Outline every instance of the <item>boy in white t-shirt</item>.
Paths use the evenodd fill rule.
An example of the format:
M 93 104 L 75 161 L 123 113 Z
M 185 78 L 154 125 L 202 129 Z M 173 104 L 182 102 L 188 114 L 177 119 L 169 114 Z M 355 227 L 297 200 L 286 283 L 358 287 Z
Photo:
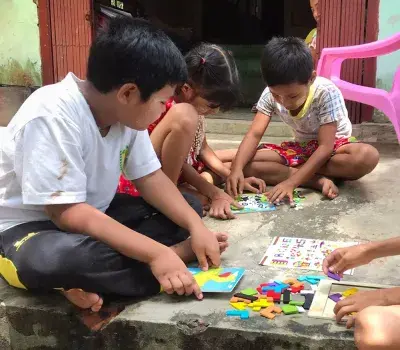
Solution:
M 267 195 L 272 202 L 280 201 L 287 197 L 293 203 L 293 190 L 299 186 L 306 186 L 321 190 L 324 195 L 331 199 L 338 195 L 338 190 L 332 179 L 356 180 L 371 172 L 379 162 L 379 155 L 376 149 L 369 145 L 360 143 L 352 136 L 352 127 L 342 94 L 334 84 L 325 78 L 317 77 L 313 67 L 313 60 L 309 49 L 301 38 L 273 38 L 265 47 L 261 63 L 262 74 L 267 86 L 257 105 L 258 110 L 251 127 L 240 146 L 231 168 L 231 173 L 227 181 L 227 192 L 235 196 L 243 191 L 243 177 L 253 176 L 263 179 L 267 184 L 276 185 Z M 285 142 L 280 145 L 268 144 L 258 145 L 275 113 L 294 130 L 295 142 Z
M 161 170 L 146 129 L 165 109 L 165 103 L 172 96 L 177 85 L 187 81 L 187 71 L 183 57 L 168 37 L 145 21 L 117 18 L 95 40 L 90 51 L 86 81 L 79 80 L 71 73 L 60 83 L 40 88 L 28 98 L 3 132 L 0 148 L 0 273 L 12 286 L 32 290 L 60 289 L 71 302 L 80 307 L 98 311 L 103 303 L 101 295 L 114 294 L 129 296 L 143 296 L 155 294 L 162 289 L 168 293 L 193 294 L 202 299 L 201 291 L 184 263 L 197 257 L 201 266 L 206 270 L 209 263 L 220 265 L 220 252 L 227 247 L 227 235 L 211 233 L 201 221 L 202 206 L 193 198 L 184 199 L 179 191 Z M 121 172 L 140 190 L 143 199 L 115 194 Z

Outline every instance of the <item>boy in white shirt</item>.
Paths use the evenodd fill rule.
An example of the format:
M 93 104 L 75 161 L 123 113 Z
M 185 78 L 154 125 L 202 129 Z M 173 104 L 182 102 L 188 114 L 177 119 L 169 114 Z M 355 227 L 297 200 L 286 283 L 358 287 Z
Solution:
M 261 63 L 262 74 L 267 86 L 257 105 L 258 110 L 251 127 L 240 146 L 231 168 L 231 173 L 227 181 L 227 192 L 235 197 L 243 191 L 243 177 L 254 176 L 263 179 L 267 184 L 276 185 L 267 195 L 271 202 L 282 201 L 286 196 L 293 204 L 293 190 L 299 186 L 311 187 L 319 190 L 331 200 L 338 195 L 338 189 L 331 179 L 356 180 L 371 172 L 379 162 L 379 155 L 376 149 L 369 145 L 360 143 L 352 136 L 352 127 L 342 94 L 334 84 L 325 78 L 317 77 L 313 67 L 313 60 L 309 49 L 300 38 L 273 38 L 265 47 Z M 258 145 L 274 114 L 278 116 L 294 130 L 295 142 L 285 142 L 280 145 L 270 144 Z
M 202 207 L 194 198 L 188 198 L 189 205 L 174 185 L 161 170 L 146 129 L 165 109 L 165 103 L 172 96 L 177 85 L 185 82 L 187 78 L 186 65 L 179 51 L 166 35 L 145 21 L 117 18 L 95 40 L 91 48 L 86 81 L 79 80 L 71 73 L 60 83 L 41 88 L 28 98 L 3 132 L 0 149 L 0 273 L 12 286 L 32 290 L 60 289 L 71 302 L 80 307 L 99 311 L 103 302 L 101 294 L 115 294 L 129 296 L 143 296 L 155 294 L 162 289 L 168 293 L 193 294 L 202 299 L 201 291 L 184 263 L 197 257 L 201 266 L 206 270 L 209 263 L 219 265 L 221 251 L 227 247 L 227 235 L 211 233 L 204 225 L 201 219 Z M 121 195 L 115 196 L 121 171 L 140 191 L 144 199 Z

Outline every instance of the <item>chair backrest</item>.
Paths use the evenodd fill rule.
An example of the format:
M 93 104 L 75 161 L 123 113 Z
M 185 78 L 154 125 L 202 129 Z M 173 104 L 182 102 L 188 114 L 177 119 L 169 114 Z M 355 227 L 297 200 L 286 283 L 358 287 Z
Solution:
M 342 92 L 345 99 L 363 103 L 374 107 L 380 110 L 387 115 L 393 124 L 400 141 L 400 64 L 398 67 L 395 75 L 392 89 L 390 92 L 380 89 L 356 85 L 340 79 L 342 62 L 347 59 L 364 58 L 376 57 L 394 52 L 400 49 L 400 33 L 398 33 L 387 39 L 357 46 L 330 48 L 323 49 L 317 70 L 318 74 L 331 80 L 335 83 Z

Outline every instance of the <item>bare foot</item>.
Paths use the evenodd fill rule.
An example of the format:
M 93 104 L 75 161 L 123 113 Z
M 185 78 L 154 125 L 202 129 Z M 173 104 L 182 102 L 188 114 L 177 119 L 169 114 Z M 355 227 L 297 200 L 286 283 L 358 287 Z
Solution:
M 64 296 L 73 304 L 82 309 L 90 309 L 94 312 L 98 312 L 101 308 L 103 304 L 102 298 L 98 295 L 94 293 L 89 293 L 84 291 L 80 289 L 72 289 L 63 292 Z
M 321 178 L 320 181 L 322 185 L 322 194 L 328 198 L 329 199 L 335 199 L 339 194 L 339 190 L 337 186 L 335 185 L 333 181 L 327 178 Z
M 175 245 L 171 247 L 178 256 L 186 263 L 192 262 L 192 261 L 196 260 L 196 256 L 192 250 L 190 238 L 186 240 Z M 223 233 L 215 233 L 217 239 L 219 243 L 219 246 L 221 254 L 227 249 L 229 245 L 228 240 L 228 235 Z

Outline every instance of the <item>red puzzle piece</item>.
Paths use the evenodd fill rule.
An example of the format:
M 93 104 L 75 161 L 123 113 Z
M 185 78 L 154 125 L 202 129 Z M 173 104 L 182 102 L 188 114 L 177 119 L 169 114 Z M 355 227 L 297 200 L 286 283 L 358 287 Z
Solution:
M 267 297 L 272 297 L 274 301 L 280 301 L 281 299 L 281 293 L 277 293 L 273 291 L 268 291 L 267 293 Z
M 225 272 L 227 273 L 220 274 L 219 277 L 224 278 L 228 277 L 233 273 L 229 272 Z

